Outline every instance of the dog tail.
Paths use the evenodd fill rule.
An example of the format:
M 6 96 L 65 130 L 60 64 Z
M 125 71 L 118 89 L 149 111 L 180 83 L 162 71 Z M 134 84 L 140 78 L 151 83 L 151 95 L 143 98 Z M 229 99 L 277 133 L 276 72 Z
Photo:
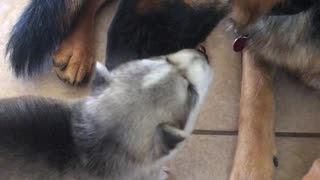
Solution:
M 32 0 L 30 4 L 23 13 L 11 32 L 11 36 L 8 42 L 6 52 L 10 59 L 13 70 L 17 76 L 30 76 L 39 73 L 44 63 L 50 59 L 57 46 L 62 40 L 71 30 L 79 14 L 81 8 L 85 0 Z

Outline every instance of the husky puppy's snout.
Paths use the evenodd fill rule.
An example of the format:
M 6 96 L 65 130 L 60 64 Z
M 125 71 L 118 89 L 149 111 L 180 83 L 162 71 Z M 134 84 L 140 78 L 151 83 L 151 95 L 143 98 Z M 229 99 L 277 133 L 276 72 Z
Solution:
M 212 69 L 209 64 L 208 57 L 205 52 L 205 50 L 186 49 L 174 54 L 168 55 L 167 60 L 168 62 L 176 67 L 178 71 L 188 82 L 188 88 L 187 88 L 190 92 L 190 94 L 199 96 L 201 102 L 208 91 L 210 85 L 213 78 L 213 73 Z
M 187 88 L 189 100 L 191 104 L 194 104 L 195 111 L 198 111 L 198 107 L 204 100 L 207 94 L 213 79 L 213 72 L 211 66 L 210 68 L 208 57 L 204 48 L 200 49 L 202 50 L 188 49 L 182 50 L 177 53 L 172 54 L 167 57 L 168 62 L 176 67 L 181 75 L 189 82 Z M 186 132 L 190 133 L 193 128 L 195 119 L 191 113 L 190 118 L 184 125 Z

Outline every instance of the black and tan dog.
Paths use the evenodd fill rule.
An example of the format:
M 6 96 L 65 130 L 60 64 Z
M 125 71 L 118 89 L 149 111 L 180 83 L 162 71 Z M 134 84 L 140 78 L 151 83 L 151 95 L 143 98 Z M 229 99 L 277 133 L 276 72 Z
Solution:
M 31 75 L 35 74 L 41 70 L 42 65 L 53 57 L 56 68 L 56 72 L 61 79 L 65 80 L 71 84 L 80 84 L 90 76 L 94 62 L 94 24 L 97 11 L 105 4 L 112 0 L 96 0 L 92 1 L 78 0 L 54 0 L 50 1 L 32 0 L 30 4 L 22 15 L 20 19 L 15 26 L 7 49 L 10 55 L 11 62 L 13 68 L 17 75 Z M 186 48 L 193 48 L 206 38 L 213 28 L 227 12 L 227 3 L 219 0 L 212 1 L 211 5 L 207 6 L 206 1 L 194 3 L 193 1 L 169 0 L 162 1 L 142 0 L 120 0 L 117 11 L 110 29 L 108 39 L 107 65 L 109 69 L 113 68 L 129 60 L 161 55 L 171 53 Z
M 227 0 L 200 0 L 196 1 L 186 0 L 120 0 L 108 37 L 107 67 L 113 68 L 126 61 L 173 52 L 183 48 L 189 48 L 194 47 L 204 40 L 221 19 L 228 15 L 232 3 L 234 10 L 232 16 L 240 32 L 249 36 L 250 39 L 244 57 L 243 70 L 243 91 L 241 100 L 239 141 L 231 179 L 251 179 L 268 180 L 273 178 L 273 158 L 275 154 L 273 127 L 273 101 L 272 78 L 269 67 L 260 63 L 275 65 L 285 68 L 299 76 L 308 85 L 315 88 L 320 88 L 319 82 L 318 49 L 319 34 L 320 4 L 315 0 L 300 1 L 296 0 L 287 0 L 276 6 L 272 12 L 282 16 L 274 16 L 264 17 L 259 19 L 259 15 L 268 12 L 279 0 L 235 0 L 231 2 Z M 107 0 L 86 1 L 82 0 L 59 0 L 49 1 L 33 0 L 15 27 L 8 45 L 8 52 L 10 53 L 12 65 L 17 75 L 31 75 L 39 71 L 43 63 L 54 55 L 54 62 L 58 76 L 72 84 L 78 84 L 84 81 L 90 75 L 94 63 L 93 52 L 93 32 L 95 15 L 102 5 L 108 2 Z M 253 97 L 261 99 L 256 102 Z M 257 19 L 257 23 L 251 24 Z
M 72 84 L 79 84 L 86 80 L 92 71 L 94 61 L 94 27 L 95 17 L 98 11 L 103 5 L 111 2 L 113 0 L 97 0 L 93 1 L 79 0 L 56 0 L 50 1 L 32 0 L 13 29 L 12 35 L 7 47 L 7 51 L 10 55 L 11 63 L 13 68 L 17 75 L 33 75 L 40 71 L 43 64 L 49 60 L 54 59 L 54 63 L 56 67 L 56 72 L 60 78 Z M 154 0 L 119 0 L 118 9 L 114 18 L 108 34 L 107 63 L 108 68 L 113 68 L 125 61 L 164 54 L 172 53 L 185 48 L 193 48 L 203 41 L 216 25 L 223 18 L 228 14 L 230 5 L 229 0 L 200 0 L 196 1 L 186 0 L 166 0 L 162 1 Z M 239 0 L 234 2 L 234 7 L 241 7 L 234 10 L 236 19 L 247 19 L 240 22 L 247 24 L 243 21 L 252 21 L 248 17 L 254 17 L 261 12 L 265 11 L 263 7 L 269 7 L 268 2 L 275 2 L 278 0 L 272 0 L 266 1 L 260 4 L 251 2 L 260 2 L 253 0 Z M 262 7 L 255 11 L 255 7 Z
M 318 75 L 320 58 L 317 45 L 319 41 L 319 36 L 320 2 L 311 0 L 309 1 L 293 1 L 283 2 L 290 5 L 292 9 L 286 9 L 285 12 L 292 15 L 273 16 L 259 17 L 259 14 L 249 14 L 247 18 L 241 19 L 234 18 L 238 28 L 243 33 L 249 36 L 247 47 L 243 54 L 243 66 L 242 89 L 240 106 L 239 133 L 237 149 L 230 179 L 235 180 L 255 179 L 268 180 L 274 179 L 274 161 L 272 157 L 276 154 L 276 150 L 274 132 L 274 103 L 272 66 L 284 68 L 302 80 L 307 85 L 319 91 L 320 80 Z M 314 169 L 304 179 L 320 178 L 320 174 Z M 262 12 L 268 12 L 268 6 Z M 277 7 L 273 10 L 277 13 Z M 253 24 L 249 24 L 256 20 Z

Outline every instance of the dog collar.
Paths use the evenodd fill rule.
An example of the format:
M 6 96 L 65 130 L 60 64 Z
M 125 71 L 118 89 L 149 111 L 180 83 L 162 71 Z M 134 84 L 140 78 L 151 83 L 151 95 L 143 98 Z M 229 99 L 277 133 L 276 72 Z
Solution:
M 247 45 L 248 39 L 249 41 L 249 37 L 248 35 L 244 35 L 240 33 L 239 32 L 237 28 L 236 28 L 234 24 L 232 25 L 233 29 L 233 33 L 234 33 L 236 38 L 235 39 L 233 43 L 233 50 L 238 53 L 243 51 Z
M 248 35 L 244 35 L 240 33 L 239 32 L 235 25 L 234 21 L 230 19 L 229 18 L 227 29 L 233 33 L 235 38 L 233 42 L 233 46 L 232 47 L 235 53 L 236 52 L 242 52 L 245 48 L 247 45 L 248 39 L 249 41 L 249 37 Z
M 249 39 L 250 38 L 246 35 L 238 35 L 236 39 L 234 40 L 233 45 L 233 50 L 236 52 L 242 52 L 243 50 L 246 46 Z

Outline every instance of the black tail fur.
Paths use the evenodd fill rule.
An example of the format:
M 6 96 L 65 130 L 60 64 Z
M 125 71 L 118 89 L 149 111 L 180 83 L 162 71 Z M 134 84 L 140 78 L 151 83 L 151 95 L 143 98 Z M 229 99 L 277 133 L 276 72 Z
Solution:
M 57 46 L 71 29 L 79 13 L 83 3 L 86 0 L 32 0 L 30 5 L 26 9 L 14 27 L 11 36 L 7 45 L 7 53 L 10 59 L 12 67 L 17 76 L 30 76 L 41 71 L 41 69 L 46 60 L 50 59 Z

